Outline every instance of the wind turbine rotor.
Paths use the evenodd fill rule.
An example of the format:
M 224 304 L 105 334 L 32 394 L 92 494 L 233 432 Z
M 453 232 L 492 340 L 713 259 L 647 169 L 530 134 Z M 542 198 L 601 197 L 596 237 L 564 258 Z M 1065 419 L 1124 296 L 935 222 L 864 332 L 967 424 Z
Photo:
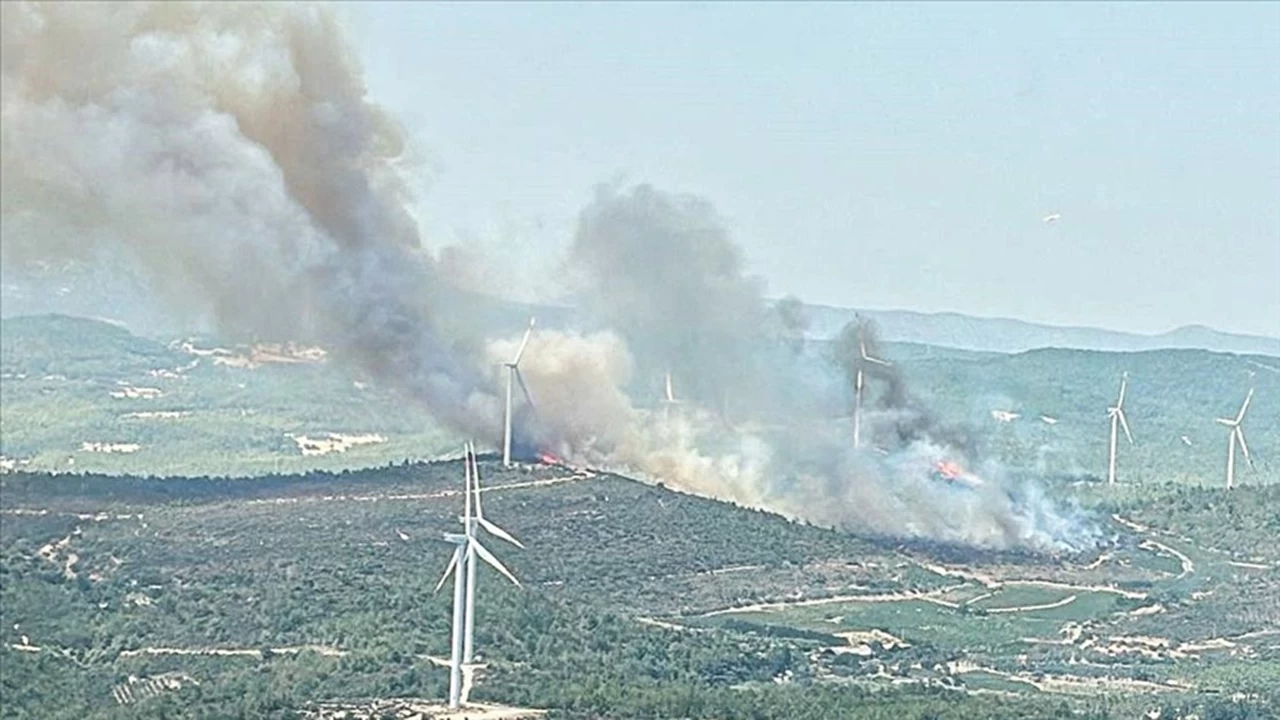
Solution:
M 1234 422 L 1238 425 L 1243 419 L 1251 401 L 1254 391 L 1252 388 L 1248 392 L 1246 398 L 1243 403 Z
M 521 584 L 514 576 L 502 563 L 477 541 L 473 539 L 471 543 L 471 547 L 480 558 L 493 567 L 516 586 L 521 588 Z
M 473 454 L 469 443 L 464 446 L 464 472 L 465 476 L 464 489 L 464 521 L 468 534 L 472 533 L 471 520 L 472 516 L 471 503 L 471 490 L 473 482 L 472 467 Z
M 448 579 L 455 567 L 458 561 L 458 556 L 459 554 L 455 548 L 455 552 L 451 556 L 443 574 L 432 593 L 434 594 L 438 593 Z
M 537 318 L 531 317 L 529 324 L 525 332 L 520 345 L 512 361 L 507 365 L 510 367 L 517 367 L 526 349 Z
M 524 379 L 522 374 L 517 366 L 513 365 L 511 370 L 524 396 L 526 401 L 531 409 L 536 415 L 537 409 L 532 397 L 529 389 Z
M 478 465 L 475 470 L 474 477 L 475 506 L 476 510 L 474 519 L 478 524 L 491 534 L 499 538 L 515 545 L 523 549 L 525 546 L 507 532 L 483 517 L 481 501 L 481 492 L 479 484 Z
M 487 531 L 491 534 L 516 546 L 522 549 L 526 548 L 523 544 L 511 535 L 490 521 L 481 517 L 477 517 L 477 522 Z
M 1238 424 L 1234 429 L 1233 433 L 1242 450 L 1247 463 L 1252 471 L 1254 468 L 1245 438 L 1241 427 Z
M 1125 415 L 1122 410 L 1117 410 L 1116 414 L 1128 440 L 1131 445 L 1134 443 Z

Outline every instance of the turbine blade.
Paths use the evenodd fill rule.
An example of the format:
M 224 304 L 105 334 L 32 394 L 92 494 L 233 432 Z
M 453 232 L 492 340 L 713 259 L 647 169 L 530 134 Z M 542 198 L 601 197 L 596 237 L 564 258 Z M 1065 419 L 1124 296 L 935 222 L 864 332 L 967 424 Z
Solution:
M 451 555 L 450 560 L 446 567 L 444 572 L 432 593 L 434 594 L 438 593 L 445 583 L 453 571 L 458 560 L 458 553 L 455 548 L 455 552 Z
M 473 446 L 470 455 L 470 462 L 473 468 L 472 475 L 473 479 L 472 492 L 474 492 L 475 508 L 475 516 L 476 520 L 482 523 L 484 522 L 481 504 L 481 499 L 480 480 L 478 467 Z
M 674 398 L 671 374 L 669 370 L 665 375 L 665 393 L 667 402 L 670 403 L 674 402 Z
M 495 524 L 481 517 L 477 517 L 477 521 L 491 534 L 512 544 L 524 549 L 524 545 L 504 530 L 499 527 Z
M 537 409 L 527 385 L 522 375 L 517 366 L 512 368 L 515 377 L 527 402 L 536 417 L 537 414 Z
M 1247 410 L 1254 392 L 1252 387 L 1248 392 L 1248 393 L 1244 402 L 1236 418 L 1236 423 L 1239 424 L 1242 420 Z
M 1214 420 L 1218 423 L 1225 425 L 1229 427 L 1233 427 L 1237 425 L 1237 423 L 1235 420 L 1223 418 L 1217 418 Z
M 1134 441 L 1132 436 L 1124 414 L 1122 410 L 1118 410 L 1117 415 L 1124 430 L 1126 436 L 1130 444 L 1132 445 Z
M 473 479 L 472 474 L 471 453 L 469 443 L 464 445 L 464 458 L 465 476 L 464 499 L 464 521 L 470 530 L 469 523 L 472 516 L 471 501 Z
M 1252 471 L 1254 468 L 1245 439 L 1242 428 L 1238 426 L 1236 426 L 1234 433 L 1240 445 L 1247 463 Z
M 522 585 L 515 577 L 503 564 L 477 541 L 472 541 L 472 546 L 481 559 L 492 566 L 518 587 Z
M 521 343 L 511 363 L 514 366 L 518 365 L 525 351 L 537 318 L 531 317 L 529 325 L 524 335 Z
M 859 345 L 860 355 L 864 360 L 869 359 L 868 355 L 866 351 L 865 343 L 861 337 L 861 332 L 860 330 Z
M 892 363 L 874 357 L 868 356 L 864 356 L 864 360 L 865 360 L 871 363 L 876 364 L 887 367 L 892 365 Z
M 1127 372 L 1122 375 L 1122 382 L 1117 403 L 1117 408 L 1122 408 L 1126 393 L 1127 387 Z

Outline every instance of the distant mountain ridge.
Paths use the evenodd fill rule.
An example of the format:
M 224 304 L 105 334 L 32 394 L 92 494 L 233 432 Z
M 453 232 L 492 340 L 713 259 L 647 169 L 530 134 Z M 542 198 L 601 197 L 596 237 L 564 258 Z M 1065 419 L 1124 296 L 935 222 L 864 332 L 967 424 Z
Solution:
M 1003 318 L 985 318 L 950 312 L 930 313 L 902 310 L 859 310 L 817 305 L 805 305 L 810 323 L 809 335 L 815 338 L 833 338 L 856 312 L 874 321 L 880 328 L 882 339 L 893 342 L 910 342 L 981 351 L 1016 353 L 1039 348 L 1063 348 L 1126 352 L 1162 349 L 1196 349 L 1243 354 L 1258 354 L 1280 357 L 1280 338 L 1227 333 L 1200 325 L 1188 325 L 1164 333 L 1149 335 L 1086 327 L 1056 326 Z

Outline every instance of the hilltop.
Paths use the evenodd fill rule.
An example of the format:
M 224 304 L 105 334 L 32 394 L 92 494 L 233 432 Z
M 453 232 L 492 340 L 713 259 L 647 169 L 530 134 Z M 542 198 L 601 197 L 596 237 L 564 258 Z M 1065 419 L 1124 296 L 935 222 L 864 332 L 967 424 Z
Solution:
M 1094 328 L 1047 325 L 1005 318 L 979 317 L 951 312 L 929 313 L 900 310 L 863 310 L 806 304 L 806 311 L 812 323 L 810 331 L 814 338 L 832 338 L 858 313 L 876 322 L 884 340 L 919 343 L 973 350 L 1013 353 L 1040 348 L 1066 348 L 1121 352 L 1132 352 L 1163 349 L 1198 349 L 1232 353 L 1264 355 L 1274 358 L 1280 357 L 1280 338 L 1227 333 L 1200 325 L 1188 325 L 1163 333 L 1146 335 Z
M 1005 318 L 982 317 L 954 312 L 923 312 L 907 310 L 859 309 L 804 303 L 809 338 L 820 341 L 833 338 L 857 313 L 876 321 L 884 340 L 978 351 L 1013 353 L 1042 348 L 1063 348 L 1123 352 L 1169 349 L 1198 349 L 1219 352 L 1270 356 L 1272 365 L 1280 368 L 1280 338 L 1229 333 L 1201 325 L 1186 325 L 1163 333 L 1141 334 L 1090 327 L 1059 326 Z M 114 289 L 106 296 L 100 282 L 90 282 L 74 274 L 63 274 L 56 281 L 27 279 L 31 287 L 16 285 L 0 288 L 5 319 L 50 312 L 71 315 L 94 316 L 104 307 L 120 308 L 121 316 L 142 336 L 174 334 L 174 320 L 156 314 L 139 288 Z M 522 327 L 530 315 L 536 315 L 542 327 L 564 329 L 585 328 L 592 323 L 570 298 L 561 304 L 516 302 L 477 293 L 467 293 L 468 324 L 486 335 Z

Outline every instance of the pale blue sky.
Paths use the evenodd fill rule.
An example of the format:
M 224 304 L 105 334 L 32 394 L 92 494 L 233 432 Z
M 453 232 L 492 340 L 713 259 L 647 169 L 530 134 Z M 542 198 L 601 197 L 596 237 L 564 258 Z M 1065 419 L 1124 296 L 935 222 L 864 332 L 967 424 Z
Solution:
M 794 293 L 811 302 L 874 308 L 944 310 L 1148 332 L 1199 322 L 1230 331 L 1280 335 L 1280 3 L 1071 4 L 689 4 L 364 4 L 347 6 L 373 94 L 403 120 L 432 169 L 420 213 L 436 247 L 463 231 L 519 227 L 520 241 L 550 259 L 563 247 L 594 184 L 618 176 L 705 196 L 718 207 L 772 294 Z M 1048 226 L 1040 218 L 1056 210 L 1062 221 Z

